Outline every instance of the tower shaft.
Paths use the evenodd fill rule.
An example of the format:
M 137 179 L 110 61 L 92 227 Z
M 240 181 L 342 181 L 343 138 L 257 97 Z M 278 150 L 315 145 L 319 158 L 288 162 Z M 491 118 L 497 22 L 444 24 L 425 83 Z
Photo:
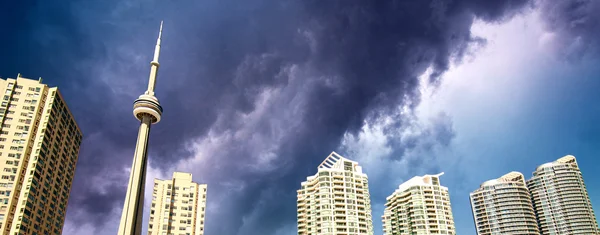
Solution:
M 147 155 L 149 136 L 151 125 L 160 121 L 162 113 L 162 108 L 158 100 L 154 95 L 157 74 L 159 65 L 158 60 L 159 56 L 162 30 L 162 21 L 158 38 L 153 59 L 151 63 L 151 68 L 149 78 L 148 90 L 135 101 L 133 113 L 136 118 L 140 120 L 140 124 L 130 176 L 119 228 L 118 235 L 141 235 L 143 211 L 145 182 L 148 156 Z
M 121 220 L 119 228 L 119 235 L 137 235 L 141 234 L 141 229 L 143 213 L 144 194 L 147 163 L 147 153 L 149 136 L 151 124 L 151 117 L 147 116 L 142 119 L 139 129 L 131 172 Z

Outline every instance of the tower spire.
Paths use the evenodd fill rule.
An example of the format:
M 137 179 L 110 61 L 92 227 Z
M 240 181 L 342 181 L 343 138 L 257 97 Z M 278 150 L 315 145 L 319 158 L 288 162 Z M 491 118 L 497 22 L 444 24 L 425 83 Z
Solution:
M 151 62 L 148 90 L 135 101 L 133 107 L 133 114 L 140 122 L 139 132 L 132 164 L 128 186 L 118 233 L 118 235 L 140 235 L 142 230 L 142 224 L 145 182 L 148 157 L 147 154 L 148 143 L 151 125 L 159 122 L 163 111 L 158 99 L 154 95 L 155 84 L 159 65 L 158 61 L 160 49 L 162 30 L 162 20 L 161 23 L 153 60 Z
M 154 61 L 158 62 L 160 51 L 161 41 L 163 25 L 163 21 L 162 20 L 160 25 L 159 32 L 159 33 L 156 44 L 155 49 L 155 51 L 153 61 Z
M 160 65 L 158 61 L 159 61 L 160 50 L 161 46 L 161 41 L 163 25 L 163 21 L 161 21 L 159 32 L 155 48 L 153 60 L 151 62 L 151 70 L 149 80 L 148 88 L 146 94 L 153 95 L 154 95 L 154 93 L 156 82 L 156 77 L 158 69 Z

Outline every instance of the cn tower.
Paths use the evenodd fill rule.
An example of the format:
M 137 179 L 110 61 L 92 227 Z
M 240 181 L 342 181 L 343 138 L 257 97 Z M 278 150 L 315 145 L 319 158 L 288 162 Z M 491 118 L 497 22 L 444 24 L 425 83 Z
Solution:
M 128 186 L 118 233 L 118 235 L 141 235 L 143 211 L 145 182 L 147 165 L 147 152 L 150 128 L 152 124 L 159 122 L 163 111 L 158 100 L 154 95 L 154 91 L 156 83 L 156 78 L 159 66 L 159 58 L 162 29 L 162 20 L 161 23 L 159 33 L 151 66 L 147 91 L 143 94 L 134 102 L 133 109 L 133 114 L 140 122 L 139 132 L 129 179 Z

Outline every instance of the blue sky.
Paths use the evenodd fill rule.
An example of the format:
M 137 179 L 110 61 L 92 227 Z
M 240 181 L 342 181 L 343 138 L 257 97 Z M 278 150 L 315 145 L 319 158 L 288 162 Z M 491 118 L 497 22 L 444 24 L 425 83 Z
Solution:
M 374 175 L 371 182 L 388 182 L 383 184 L 387 193 L 393 192 L 393 188 L 414 175 L 431 174 L 445 172 L 441 182 L 450 189 L 451 201 L 458 234 L 475 234 L 468 195 L 486 180 L 497 178 L 511 171 L 519 171 L 530 177 L 537 166 L 569 154 L 575 155 L 583 172 L 593 205 L 597 208 L 600 195 L 597 189 L 599 180 L 595 172 L 599 171 L 597 157 L 600 153 L 598 146 L 599 124 L 595 122 L 600 114 L 600 109 L 594 104 L 600 97 L 600 71 L 597 58 L 588 58 L 574 62 L 555 57 L 552 50 L 544 42 L 544 31 L 537 12 L 531 12 L 503 24 L 491 25 L 480 22 L 475 24 L 472 31 L 488 40 L 487 46 L 476 51 L 469 60 L 448 70 L 440 87 L 423 87 L 424 98 L 417 111 L 424 126 L 441 112 L 448 116 L 455 135 L 450 144 L 434 151 L 416 151 L 414 158 L 426 158 L 427 162 L 419 164 L 401 164 L 391 165 L 386 159 L 390 157 L 386 147 L 385 136 L 377 128 L 368 128 L 362 139 L 350 141 L 355 151 L 365 157 L 367 174 Z M 382 215 L 382 200 L 374 199 L 374 218 Z M 382 226 L 375 221 L 376 231 Z M 374 156 L 381 160 L 371 163 Z M 378 172 L 381 166 L 386 170 Z
M 160 19 L 165 21 L 157 94 L 165 110 L 162 121 L 151 130 L 148 179 L 169 178 L 174 170 L 192 172 L 195 181 L 208 184 L 207 234 L 280 235 L 296 234 L 296 190 L 306 176 L 314 174 L 319 163 L 333 150 L 359 162 L 370 177 L 375 233 L 380 234 L 384 199 L 400 184 L 415 175 L 445 173 L 440 182 L 449 187 L 458 234 L 475 234 L 467 195 L 481 183 L 514 170 L 529 176 L 536 166 L 570 154 L 577 156 L 595 209 L 600 201 L 596 176 L 600 139 L 600 107 L 596 103 L 600 97 L 600 21 L 598 1 L 505 0 L 501 1 L 332 1 L 262 0 L 252 1 L 212 0 L 194 1 L 118 0 L 94 1 L 73 0 L 56 3 L 45 1 L 14 2 L 0 11 L 7 20 L 0 22 L 0 77 L 42 77 L 51 86 L 59 86 L 85 135 L 70 200 L 63 234 L 114 234 L 118 226 L 138 125 L 131 113 L 133 100 L 144 91 Z

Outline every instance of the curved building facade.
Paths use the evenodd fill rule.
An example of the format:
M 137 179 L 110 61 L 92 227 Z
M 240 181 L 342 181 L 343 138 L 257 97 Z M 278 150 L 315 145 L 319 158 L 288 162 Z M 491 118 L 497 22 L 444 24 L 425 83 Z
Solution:
M 523 174 L 518 172 L 510 172 L 497 179 L 487 181 L 481 184 L 480 188 L 470 194 L 471 205 L 477 233 L 479 235 L 540 235 L 535 215 L 527 185 Z
M 574 156 L 568 155 L 553 162 L 540 165 L 533 174 L 533 178 L 526 182 L 530 191 L 542 235 L 593 235 L 600 234 L 595 216 L 581 172 Z
M 368 180 L 367 176 L 357 162 L 349 160 L 334 152 L 333 152 L 318 166 L 318 171 L 315 175 L 307 177 L 306 181 L 301 183 L 301 187 L 297 192 L 297 226 L 299 235 L 310 235 L 314 234 L 327 235 L 373 235 L 373 231 L 370 196 L 368 188 Z

